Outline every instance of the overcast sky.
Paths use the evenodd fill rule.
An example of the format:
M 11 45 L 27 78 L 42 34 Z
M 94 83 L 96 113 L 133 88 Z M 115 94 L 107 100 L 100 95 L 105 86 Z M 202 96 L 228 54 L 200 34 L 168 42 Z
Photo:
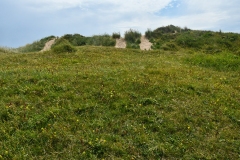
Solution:
M 131 28 L 139 31 L 143 33 L 149 28 L 153 30 L 159 27 L 169 25 L 171 24 L 182 27 L 187 27 L 191 29 L 195 29 L 219 31 L 220 29 L 224 32 L 236 32 L 240 33 L 240 0 L 0 0 L 0 46 L 15 47 L 22 46 L 50 35 L 61 36 L 65 34 L 71 34 L 78 33 L 85 36 L 91 36 L 97 34 L 102 34 L 106 33 L 119 32 L 123 35 L 125 31 Z

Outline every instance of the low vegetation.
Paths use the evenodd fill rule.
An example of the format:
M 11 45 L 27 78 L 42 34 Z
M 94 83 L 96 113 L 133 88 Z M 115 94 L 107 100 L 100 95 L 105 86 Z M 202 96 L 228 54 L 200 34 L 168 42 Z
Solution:
M 73 46 L 82 46 L 87 44 L 87 42 L 86 37 L 83 36 L 79 34 L 75 34 L 71 35 L 72 34 L 67 34 L 63 36 L 59 39 L 64 39 L 69 41 Z
M 36 52 L 41 51 L 44 47 L 46 42 L 48 42 L 48 41 L 53 39 L 57 37 L 53 36 L 48 36 L 50 37 L 46 37 L 38 41 L 33 42 L 32 44 L 28 44 L 25 46 L 17 48 L 17 51 L 20 52 L 24 53 L 29 52 Z
M 139 44 L 141 43 L 140 38 L 141 40 L 141 33 L 135 30 L 131 29 L 130 30 L 125 32 L 125 36 L 124 36 L 127 43 L 127 48 L 139 49 L 140 48 Z
M 16 49 L 12 48 L 4 47 L 0 47 L 0 53 L 9 53 L 16 52 Z
M 121 34 L 118 32 L 119 33 L 114 32 L 112 35 L 113 40 L 114 39 L 118 39 L 121 38 Z
M 100 46 L 115 46 L 116 42 L 116 40 L 111 36 L 107 34 L 103 34 L 105 35 L 95 35 L 91 37 L 88 37 L 87 40 L 87 45 Z
M 86 45 L 95 46 L 115 46 L 116 42 L 116 41 L 113 36 L 117 36 L 116 37 L 119 35 L 115 35 L 111 36 L 107 34 L 99 35 L 95 35 L 91 37 L 85 37 L 79 34 L 67 34 L 63 36 L 59 38 L 58 37 L 58 41 L 66 40 L 64 43 L 68 43 L 66 41 L 69 43 L 67 48 L 69 48 L 69 44 L 72 46 L 82 46 Z M 18 52 L 28 53 L 26 52 L 37 52 L 42 50 L 45 44 L 45 43 L 54 38 L 57 38 L 53 36 L 52 36 L 41 39 L 40 41 L 33 42 L 32 44 L 28 44 L 25 46 L 17 48 Z
M 116 41 L 115 40 L 114 38 L 107 34 L 99 35 L 95 35 L 91 37 L 85 37 L 79 34 L 73 34 L 75 35 L 67 34 L 63 36 L 59 39 L 64 39 L 68 41 L 74 46 L 93 45 L 91 46 L 115 46 Z
M 207 54 L 190 49 L 182 49 L 178 51 L 167 51 L 161 50 L 143 51 L 136 49 L 127 49 L 121 50 L 110 47 L 101 47 L 87 46 L 73 47 L 78 50 L 73 53 L 62 52 L 56 55 L 56 47 L 64 45 L 72 45 L 68 40 L 62 40 L 56 42 L 52 50 L 41 53 L 21 53 L 5 54 L 0 50 L 0 138 L 0 159 L 239 159 L 240 151 L 240 140 L 239 136 L 240 120 L 240 86 L 239 82 L 240 76 L 240 57 L 232 52 L 224 51 L 213 54 Z
M 240 49 L 239 51 L 240 41 L 240 34 L 234 33 L 224 33 L 221 31 L 217 32 L 207 31 L 201 31 L 188 29 L 187 27 L 183 28 L 178 27 L 171 25 L 167 26 L 158 28 L 153 31 L 152 32 L 149 28 L 145 33 L 146 37 L 153 43 L 152 49 L 159 50 L 165 50 L 174 51 L 178 50 L 182 48 L 188 49 L 196 51 L 201 51 L 205 53 L 219 53 L 223 51 L 229 51 L 234 53 L 235 54 L 240 55 Z
M 207 31 L 192 30 L 186 27 L 183 28 L 172 25 L 160 27 L 154 30 L 149 29 L 145 32 L 145 36 L 152 42 L 152 50 L 173 51 L 177 51 L 182 49 L 186 49 L 192 52 L 201 52 L 209 54 L 220 53 L 226 51 L 231 52 L 237 55 L 240 55 L 240 48 L 239 50 L 240 42 L 240 34 L 234 33 L 225 33 L 220 30 L 219 32 Z M 116 39 L 121 37 L 120 33 L 115 32 L 111 35 L 107 34 L 100 35 L 96 35 L 89 37 L 85 37 L 79 34 L 67 34 L 59 38 L 69 41 L 72 46 L 83 46 L 87 45 L 92 46 L 115 46 L 116 42 Z M 141 43 L 141 33 L 135 30 L 131 29 L 125 32 L 124 37 L 127 43 L 127 48 L 138 49 L 140 48 L 139 44 Z M 42 50 L 46 42 L 54 38 L 54 36 L 49 36 L 26 46 L 18 48 L 18 51 L 26 53 L 27 52 L 36 52 Z
M 52 50 L 55 54 L 56 53 L 70 53 L 75 52 L 77 51 L 68 40 L 61 38 L 62 39 L 57 39 L 55 43 L 54 45 L 53 43 Z

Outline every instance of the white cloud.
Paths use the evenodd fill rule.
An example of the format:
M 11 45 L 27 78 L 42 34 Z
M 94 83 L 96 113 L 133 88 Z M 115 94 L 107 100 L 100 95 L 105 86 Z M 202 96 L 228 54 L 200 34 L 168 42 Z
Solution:
M 93 0 L 34 0 L 36 1 L 28 0 L 21 0 L 25 6 L 29 7 L 36 11 L 45 13 L 46 11 L 52 13 L 63 10 L 74 8 L 78 10 L 77 12 L 82 14 L 80 15 L 68 15 L 71 13 L 66 13 L 65 17 L 70 16 L 74 16 L 72 17 L 68 17 L 74 20 L 75 16 L 76 20 L 82 20 L 78 17 L 91 16 L 97 21 L 101 21 L 109 23 L 112 26 L 122 26 L 122 28 L 137 28 L 141 26 L 152 26 L 151 28 L 155 27 L 154 23 L 155 24 L 163 25 L 165 22 L 169 22 L 169 24 L 181 24 L 181 26 L 187 26 L 197 28 L 214 28 L 215 25 L 221 25 L 225 20 L 232 19 L 235 21 L 240 19 L 238 12 L 240 6 L 239 5 L 238 0 L 210 0 L 212 1 L 206 0 L 140 0 L 103 0 L 99 1 Z M 163 9 L 174 8 L 173 4 L 179 4 L 174 7 L 181 11 L 181 15 L 174 15 L 172 18 L 171 13 L 166 17 L 161 16 L 161 14 L 157 16 L 153 14 L 162 10 Z M 117 18 L 118 22 L 114 22 Z
M 224 26 L 235 26 L 240 20 L 239 10 L 240 6 L 239 0 L 210 0 L 212 1 L 206 0 L 200 0 L 202 1 L 196 0 L 183 0 L 184 7 L 186 8 L 186 13 L 185 15 L 186 23 L 190 24 L 191 27 L 194 27 L 200 29 L 211 29 L 216 30 L 222 28 L 224 28 Z M 179 17 L 180 19 L 185 17 Z M 186 18 L 188 17 L 189 19 Z M 230 24 L 228 23 L 231 22 Z M 230 27 L 225 27 L 228 28 Z
M 227 31 L 233 30 L 240 33 L 240 30 L 233 26 L 238 26 L 240 22 L 240 15 L 238 14 L 240 6 L 238 0 L 233 0 L 229 2 L 226 0 L 211 0 L 213 1 L 205 0 L 182 0 L 181 5 L 177 4 L 176 6 L 179 6 L 181 15 L 175 15 L 171 16 L 171 12 L 164 16 L 160 14 L 156 15 L 151 14 L 147 15 L 145 14 L 141 17 L 136 17 L 128 21 L 124 20 L 118 22 L 114 26 L 121 26 L 123 31 L 130 27 L 135 28 L 139 30 L 143 33 L 148 28 L 157 29 L 155 28 L 159 27 L 171 24 L 176 25 L 183 27 L 187 26 L 187 27 L 192 29 L 207 30 L 216 30 L 223 29 Z
M 194 29 L 213 30 L 217 30 L 239 32 L 240 18 L 239 10 L 240 6 L 239 0 L 155 0 L 103 0 L 99 1 L 93 0 L 17 0 L 4 0 L 0 2 L 0 7 L 3 14 L 0 15 L 0 20 L 5 23 L 0 23 L 0 34 L 5 35 L 6 39 L 10 37 L 9 43 L 13 43 L 20 33 L 21 33 L 20 37 L 25 34 L 29 36 L 28 42 L 53 34 L 58 36 L 69 33 L 79 33 L 86 36 L 90 36 L 94 34 L 101 34 L 105 32 L 110 33 L 119 31 L 123 33 L 130 28 L 135 29 L 143 33 L 149 28 L 154 29 L 171 24 Z M 6 44 L 3 35 L 0 43 Z M 21 43 L 17 41 L 14 45 L 18 45 Z
M 222 9 L 229 9 L 233 7 L 239 7 L 239 0 L 210 0 L 212 1 L 206 0 L 182 0 L 182 2 L 186 4 L 186 6 L 189 10 L 191 9 L 196 11 L 197 10 L 206 11 L 210 11 Z
M 44 10 L 42 11 L 49 10 L 57 10 L 67 8 L 77 7 L 87 9 L 91 7 L 92 6 L 110 6 L 112 7 L 108 9 L 111 11 L 120 12 L 155 12 L 160 10 L 168 5 L 172 0 L 140 0 L 142 1 L 136 0 L 104 0 L 100 1 L 92 0 L 34 0 L 36 1 L 28 0 L 22 0 L 23 4 L 38 10 Z

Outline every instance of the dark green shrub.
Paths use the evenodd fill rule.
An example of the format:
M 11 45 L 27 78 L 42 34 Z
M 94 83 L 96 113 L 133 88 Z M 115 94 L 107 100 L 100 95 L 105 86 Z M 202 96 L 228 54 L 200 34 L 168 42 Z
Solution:
M 116 33 L 115 32 L 112 34 L 112 38 L 115 39 L 119 39 L 121 36 L 120 32 Z
M 157 37 L 163 41 L 167 42 L 170 41 L 175 40 L 177 36 L 176 34 L 161 34 Z
M 228 40 L 224 39 L 222 41 L 218 41 L 219 44 L 223 47 L 229 49 L 232 47 L 232 43 Z
M 152 49 L 161 49 L 161 46 L 166 42 L 161 39 L 155 39 L 152 46 Z
M 160 49 L 161 47 L 161 43 L 157 42 L 158 43 L 154 43 L 152 47 L 152 49 Z
M 165 44 L 161 46 L 162 49 L 168 51 L 177 51 L 178 49 L 177 45 L 171 42 L 167 42 L 169 43 L 165 43 Z
M 228 34 L 228 39 L 232 42 L 237 41 L 239 39 L 239 35 L 234 33 L 228 33 L 227 36 Z
M 141 39 L 141 33 L 137 31 L 130 29 L 130 30 L 125 32 L 125 39 L 127 43 L 127 48 L 139 49 L 140 48 L 139 44 L 141 43 L 140 37 Z
M 167 26 L 161 27 L 156 29 L 155 32 L 168 33 L 175 33 L 175 31 L 180 31 L 180 27 L 177 27 L 173 25 L 169 25 Z
M 58 39 L 52 47 L 53 52 L 58 53 L 72 53 L 77 51 L 76 48 L 73 47 L 70 42 L 65 39 L 61 38 L 62 39 Z
M 68 40 L 72 45 L 77 46 L 81 46 L 86 45 L 87 39 L 83 36 L 79 34 L 72 34 L 74 35 L 70 34 L 67 34 L 62 37 L 61 38 Z
M 137 31 L 130 29 L 130 30 L 125 32 L 125 40 L 129 43 L 140 43 L 136 41 L 139 40 L 141 37 L 141 33 Z
M 202 48 L 202 47 L 204 44 L 204 40 L 200 37 L 198 37 L 190 33 L 185 33 L 181 35 L 176 38 L 176 41 L 178 45 L 183 47 L 186 48 L 194 48 L 198 49 Z
M 148 29 L 145 33 L 145 37 L 149 39 L 150 39 L 154 38 L 154 34 L 152 30 L 150 29 Z
M 55 46 L 66 43 L 70 44 L 69 41 L 63 38 L 58 38 L 60 39 L 56 39 L 56 40 L 52 46 L 51 45 L 52 50 Z
M 141 42 L 140 38 L 139 40 L 138 38 L 136 41 L 137 44 L 140 44 Z
M 166 26 L 160 27 L 152 31 L 149 29 L 145 32 L 145 36 L 149 39 L 153 38 L 156 39 L 164 39 L 166 41 L 173 40 L 171 39 L 176 39 L 176 38 L 179 34 L 184 33 L 191 31 L 190 29 L 186 28 L 181 28 L 177 26 L 171 25 Z
M 95 35 L 92 37 L 88 37 L 87 42 L 88 45 L 101 46 L 115 46 L 116 42 L 117 41 L 110 36 L 111 35 L 105 34 L 103 35 Z
M 203 37 L 208 38 L 213 36 L 213 33 L 210 31 L 205 31 L 205 34 L 204 32 Z

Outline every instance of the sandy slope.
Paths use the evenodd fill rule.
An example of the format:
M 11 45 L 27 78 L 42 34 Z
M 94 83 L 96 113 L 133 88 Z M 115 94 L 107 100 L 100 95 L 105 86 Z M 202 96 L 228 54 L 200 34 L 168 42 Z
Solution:
M 140 49 L 143 50 L 151 50 L 152 43 L 150 42 L 149 41 L 145 36 L 142 36 L 141 38 Z
M 118 39 L 116 39 L 116 43 L 115 48 L 126 48 L 126 41 L 122 38 Z
M 55 39 L 51 39 L 53 40 L 48 41 L 45 45 L 43 49 L 42 48 L 41 52 L 46 51 L 51 49 L 51 47 L 55 41 Z
M 149 41 L 145 36 L 142 36 L 141 38 L 140 49 L 143 50 L 151 50 L 152 43 L 150 42 Z M 115 48 L 126 48 L 126 41 L 122 38 L 118 39 L 116 39 L 116 43 Z

